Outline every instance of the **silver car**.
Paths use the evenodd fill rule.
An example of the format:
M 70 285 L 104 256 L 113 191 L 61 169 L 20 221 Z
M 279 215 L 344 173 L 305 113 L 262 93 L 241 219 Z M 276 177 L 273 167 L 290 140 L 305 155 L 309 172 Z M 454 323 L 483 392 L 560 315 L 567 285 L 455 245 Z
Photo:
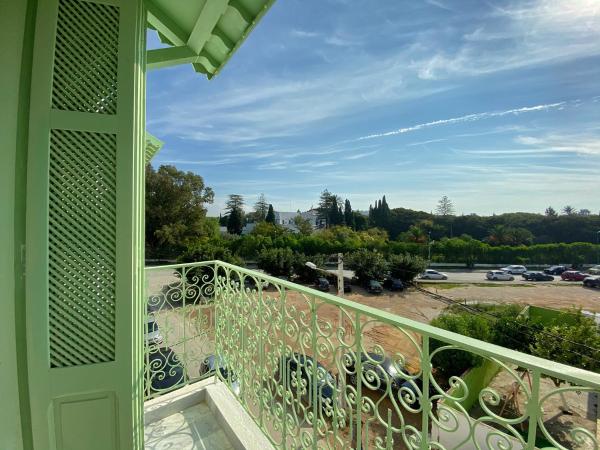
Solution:
M 162 344 L 163 340 L 158 324 L 155 320 L 154 315 L 149 315 L 146 322 L 145 337 L 145 341 L 147 346 L 154 345 L 158 345 Z
M 493 271 L 489 271 L 486 273 L 486 277 L 488 280 L 497 281 L 512 281 L 514 280 L 514 276 L 507 272 L 502 270 L 491 270 Z
M 422 273 L 420 277 L 421 279 L 440 280 L 447 280 L 448 278 L 447 274 L 431 269 L 427 269 Z
M 527 272 L 527 268 L 525 266 L 521 265 L 509 265 L 509 266 L 501 268 L 500 270 L 507 272 L 509 274 L 522 274 L 526 272 Z

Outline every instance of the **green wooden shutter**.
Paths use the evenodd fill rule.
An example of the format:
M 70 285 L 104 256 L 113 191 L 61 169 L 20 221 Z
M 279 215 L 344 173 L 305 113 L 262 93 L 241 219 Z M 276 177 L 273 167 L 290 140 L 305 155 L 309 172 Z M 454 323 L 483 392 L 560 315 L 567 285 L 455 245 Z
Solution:
M 27 319 L 29 380 L 34 448 L 69 450 L 103 450 L 141 448 L 141 398 L 139 385 L 141 338 L 140 298 L 143 262 L 142 255 L 144 132 L 144 12 L 141 0 L 40 0 L 38 4 L 32 82 L 27 203 Z

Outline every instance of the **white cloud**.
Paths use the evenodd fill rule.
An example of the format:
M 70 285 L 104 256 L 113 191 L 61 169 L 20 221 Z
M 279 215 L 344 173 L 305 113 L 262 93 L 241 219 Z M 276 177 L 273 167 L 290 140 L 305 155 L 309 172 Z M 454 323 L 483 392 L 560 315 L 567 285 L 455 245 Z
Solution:
M 472 76 L 566 61 L 600 54 L 600 2 L 593 0 L 531 0 L 515 2 L 506 8 L 490 5 L 493 9 L 492 14 L 477 21 L 473 30 L 463 34 L 463 44 L 451 50 L 442 46 L 443 50 L 436 46 L 431 48 L 433 54 L 414 60 L 412 66 L 421 79 L 431 80 L 456 76 Z M 502 41 L 500 46 L 498 40 Z
M 596 134 L 581 133 L 579 134 L 562 134 L 553 133 L 541 136 L 519 136 L 515 138 L 515 142 L 525 145 L 534 147 L 540 151 L 553 152 L 574 153 L 580 155 L 600 155 L 600 137 Z
M 443 119 L 419 124 L 391 131 L 363 136 L 356 140 L 364 140 L 390 136 L 412 132 L 428 128 L 444 125 L 469 122 L 473 122 L 486 119 L 511 115 L 517 115 L 525 113 L 534 112 L 545 111 L 558 108 L 566 104 L 566 102 L 559 102 L 555 103 L 547 104 L 510 109 L 510 110 L 476 113 L 447 119 Z
M 424 0 L 425 2 L 426 3 L 433 6 L 446 10 L 451 11 L 452 9 L 445 3 L 439 0 Z
M 236 160 L 229 158 L 224 159 L 216 160 L 162 160 L 158 159 L 155 164 L 169 164 L 192 165 L 215 166 L 221 165 L 232 164 L 236 162 Z
M 290 31 L 290 34 L 295 37 L 302 38 L 312 38 L 319 37 L 320 33 L 310 31 L 294 29 Z
M 344 157 L 343 159 L 348 160 L 356 160 L 361 159 L 366 157 L 371 156 L 379 152 L 376 149 L 375 151 L 360 153 Z

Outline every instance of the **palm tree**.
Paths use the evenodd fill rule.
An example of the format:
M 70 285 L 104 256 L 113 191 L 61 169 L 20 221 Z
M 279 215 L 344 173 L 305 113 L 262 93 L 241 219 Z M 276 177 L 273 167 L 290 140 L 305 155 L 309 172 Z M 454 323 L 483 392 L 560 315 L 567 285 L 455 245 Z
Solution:
M 492 244 L 500 245 L 504 243 L 508 240 L 509 235 L 509 231 L 506 226 L 500 224 L 494 226 L 490 232 L 490 234 L 488 237 L 488 241 Z

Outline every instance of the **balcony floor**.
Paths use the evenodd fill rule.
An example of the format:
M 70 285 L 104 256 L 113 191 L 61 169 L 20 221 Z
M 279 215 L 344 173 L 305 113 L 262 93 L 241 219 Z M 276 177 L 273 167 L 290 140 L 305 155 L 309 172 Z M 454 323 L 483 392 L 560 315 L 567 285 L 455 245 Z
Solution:
M 231 449 L 242 450 L 273 450 L 273 446 L 240 404 L 232 392 L 222 382 L 209 378 L 183 387 L 145 402 L 144 406 L 145 438 L 145 450 L 227 450 Z
M 185 450 L 216 449 L 230 450 L 234 448 L 217 421 L 208 405 L 203 402 L 149 424 L 145 425 L 145 450 L 161 450 L 169 448 Z

